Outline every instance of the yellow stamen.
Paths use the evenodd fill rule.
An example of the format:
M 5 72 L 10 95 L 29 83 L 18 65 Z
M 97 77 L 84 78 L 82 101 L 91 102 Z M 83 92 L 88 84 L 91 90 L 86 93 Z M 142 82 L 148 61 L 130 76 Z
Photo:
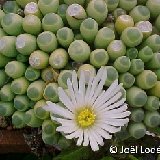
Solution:
M 77 120 L 78 124 L 82 127 L 85 128 L 91 126 L 95 121 L 96 116 L 93 111 L 94 110 L 88 109 L 90 108 L 86 108 L 82 110 L 78 113 Z

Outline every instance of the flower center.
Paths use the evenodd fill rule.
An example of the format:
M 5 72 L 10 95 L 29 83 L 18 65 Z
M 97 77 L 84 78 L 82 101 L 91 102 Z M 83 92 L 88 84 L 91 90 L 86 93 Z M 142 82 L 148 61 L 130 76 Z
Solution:
M 84 128 L 91 126 L 95 121 L 96 116 L 93 111 L 93 110 L 86 108 L 82 110 L 81 110 L 78 115 L 77 120 L 79 125 Z

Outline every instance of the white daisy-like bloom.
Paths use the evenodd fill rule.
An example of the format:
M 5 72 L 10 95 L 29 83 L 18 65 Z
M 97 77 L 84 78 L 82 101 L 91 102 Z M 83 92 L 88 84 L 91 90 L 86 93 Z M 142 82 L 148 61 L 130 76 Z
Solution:
M 65 107 L 60 106 L 57 104 L 48 101 L 46 106 L 42 107 L 47 111 L 49 111 L 54 114 L 51 116 L 52 120 L 57 122 L 61 125 L 55 130 L 64 134 L 67 139 L 73 139 L 73 138 L 77 140 L 77 145 L 81 145 L 86 146 L 90 145 L 93 151 L 99 150 L 99 145 L 102 146 L 104 145 L 103 139 L 112 139 L 112 134 L 120 131 L 122 126 L 127 125 L 129 121 L 129 117 L 130 113 L 127 109 L 127 104 L 125 103 L 126 99 L 122 98 L 122 94 L 120 90 L 121 90 L 122 84 L 118 84 L 118 80 L 114 81 L 109 88 L 105 91 L 103 89 L 107 76 L 107 72 L 105 67 L 101 67 L 98 71 L 96 76 L 90 75 L 88 84 L 86 85 L 85 79 L 85 75 L 84 71 L 82 71 L 78 82 L 77 75 L 75 71 L 73 71 L 71 80 L 67 79 L 68 91 L 66 94 L 65 90 L 60 87 L 58 89 L 58 93 L 60 101 L 64 104 Z

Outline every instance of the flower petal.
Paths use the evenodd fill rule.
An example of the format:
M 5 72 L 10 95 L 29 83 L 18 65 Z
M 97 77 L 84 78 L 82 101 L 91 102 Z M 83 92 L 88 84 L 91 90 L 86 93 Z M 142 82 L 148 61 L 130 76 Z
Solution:
M 113 136 L 109 134 L 109 132 L 101 128 L 99 125 L 95 124 L 95 129 L 97 132 L 98 134 L 99 132 L 99 136 L 100 134 L 103 138 L 107 139 L 111 139 L 112 137 Z
M 104 144 L 102 136 L 96 132 L 95 125 L 90 132 L 90 135 L 91 133 L 99 145 L 103 146 Z
M 100 127 L 104 130 L 110 133 L 115 133 L 120 131 L 121 129 L 121 127 L 116 127 L 109 125 L 104 122 L 100 123 L 97 123 L 98 126 L 99 124 L 99 128 Z
M 99 114 L 114 114 L 114 113 L 120 113 L 126 111 L 128 108 L 127 104 L 123 103 L 123 105 L 119 105 L 118 107 L 109 110 L 109 107 L 111 107 L 111 106 L 107 107 L 100 111 L 100 113 Z M 113 105 L 112 106 L 113 106 Z
M 66 135 L 66 138 L 69 139 L 77 138 L 81 135 L 81 131 L 82 131 L 80 128 L 78 129 L 74 132 L 68 135 Z
M 75 122 L 73 121 L 75 120 L 71 120 L 60 118 L 56 118 L 56 121 L 64 126 L 69 126 L 67 127 L 72 126 L 70 127 L 74 126 L 77 126 Z
M 106 114 L 108 118 L 124 118 L 128 117 L 131 113 L 130 111 L 126 111 L 126 112 L 111 114 Z
M 78 87 L 77 74 L 75 70 L 72 72 L 72 80 L 73 88 L 75 93 L 78 92 Z
M 103 73 L 100 81 L 97 87 L 93 96 L 91 100 L 92 106 L 98 96 L 100 95 L 101 92 L 102 94 L 102 90 L 104 85 L 107 78 L 107 74 L 106 69 L 107 68 L 103 67 Z
M 58 91 L 59 98 L 61 101 L 67 108 L 69 110 L 72 112 L 74 111 L 74 105 L 64 90 L 60 87 L 59 86 Z
M 84 96 L 85 94 L 85 78 L 84 71 L 81 71 L 79 82 L 79 92 L 82 92 Z
M 89 140 L 88 129 L 85 129 L 84 132 L 84 137 L 83 146 L 88 146 L 89 142 Z
M 103 68 L 101 67 L 98 71 L 97 75 L 95 76 L 93 82 L 92 81 L 90 92 L 88 98 L 89 103 L 90 102 L 94 94 L 95 90 L 97 87 L 98 83 L 101 79 L 103 72 Z
M 74 116 L 69 110 L 65 109 L 62 107 L 58 105 L 56 105 L 56 104 L 49 101 L 45 102 L 47 103 L 47 105 L 43 107 L 43 109 L 50 112 L 54 114 L 56 114 L 68 119 L 73 119 Z
M 110 86 L 108 90 L 106 90 L 105 94 L 102 96 L 98 98 L 97 99 L 94 104 L 94 106 L 99 107 L 105 103 L 107 101 L 113 97 L 119 92 L 119 94 L 123 95 L 122 94 L 120 91 L 121 87 L 121 84 L 117 86 L 116 87 L 114 90 L 110 90 Z
M 91 148 L 93 151 L 98 151 L 99 149 L 98 143 L 97 142 L 94 138 L 91 131 L 88 131 L 89 136 L 89 140 Z
M 103 106 L 101 106 L 101 108 L 100 108 L 101 112 L 105 112 L 115 108 L 117 108 L 126 103 L 124 103 L 127 100 L 125 98 L 123 98 L 115 103 L 113 103 L 113 100 L 112 99 L 107 102 Z M 112 102 L 113 104 L 111 104 Z M 110 104 L 111 104 L 111 105 Z
M 77 74 L 75 70 L 72 72 L 72 82 L 73 86 L 72 84 L 74 92 L 75 93 L 76 101 L 78 102 L 79 97 L 78 94 L 78 87 Z
M 74 108 L 77 104 L 76 98 L 75 95 L 73 88 L 73 84 L 72 84 L 70 79 L 67 79 L 67 83 L 69 94 L 70 92 L 70 97 L 72 101 L 72 103 L 74 106 Z
M 80 146 L 82 144 L 83 140 L 83 130 L 81 130 L 81 132 L 77 141 L 77 145 Z
M 56 131 L 65 133 L 66 134 L 70 134 L 76 131 L 77 129 L 77 127 L 73 127 L 69 126 L 70 127 L 66 126 L 60 126 L 58 127 L 57 127 Z
M 97 122 L 102 122 L 100 123 L 104 122 L 108 124 L 108 125 L 117 126 L 115 127 L 122 126 L 123 126 L 129 122 L 129 118 L 121 119 L 115 119 L 113 118 L 109 119 L 111 118 L 107 118 L 105 119 L 100 120 Z
M 83 106 L 85 101 L 84 97 L 85 99 L 85 78 L 84 71 L 81 71 L 79 82 L 79 89 L 78 93 L 79 91 L 78 105 L 79 106 Z
M 101 94 L 97 99 L 94 104 L 95 105 L 99 104 L 99 102 L 100 104 L 106 95 L 107 97 L 107 93 L 109 96 L 110 94 L 111 93 L 117 88 L 118 84 L 118 80 L 119 79 L 115 80 L 105 92 L 105 94 Z M 102 105 L 104 103 L 103 101 Z
M 90 102 L 88 100 L 91 88 L 92 84 L 94 79 L 93 74 L 90 74 L 90 76 L 87 89 L 86 88 L 85 101 L 86 106 L 89 102 L 90 105 Z

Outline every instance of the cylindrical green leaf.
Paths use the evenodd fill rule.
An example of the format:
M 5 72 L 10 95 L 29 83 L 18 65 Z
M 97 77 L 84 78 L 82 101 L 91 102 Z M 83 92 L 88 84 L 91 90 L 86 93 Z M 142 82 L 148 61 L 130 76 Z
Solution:
M 62 19 L 64 24 L 68 23 L 67 22 L 66 15 L 66 13 L 68 6 L 67 4 L 62 4 L 60 5 L 59 5 L 57 13 Z
M 57 83 L 48 83 L 50 84 L 46 85 L 43 96 L 44 96 L 44 97 L 47 101 L 58 102 L 59 101 L 58 92 L 58 87 Z
M 145 46 L 149 46 L 155 54 L 156 51 L 157 52 L 159 52 L 160 48 L 160 36 L 156 34 L 154 34 L 150 36 L 142 43 L 143 48 Z
M 95 38 L 94 44 L 95 48 L 106 49 L 110 43 L 111 42 L 115 39 L 115 36 L 114 31 L 107 27 L 103 27 L 103 28 L 99 30 Z
M 144 114 L 145 116 L 144 111 L 142 108 L 134 108 L 133 110 L 132 108 L 131 115 L 131 120 L 135 122 L 142 122 L 144 118 Z
M 72 29 L 79 29 L 82 22 L 86 17 L 87 19 L 87 15 L 84 9 L 81 5 L 77 4 L 73 4 L 69 5 L 69 6 L 66 11 L 66 18 L 68 23 Z
M 137 1 L 139 0 L 119 0 L 119 7 L 123 8 L 124 10 L 129 11 L 137 5 Z
M 39 0 L 38 2 L 38 6 L 43 15 L 45 15 L 49 13 L 57 13 L 57 12 L 59 5 L 59 0 Z
M 157 80 L 160 81 L 160 69 L 158 69 L 154 71 L 157 76 Z
M 145 91 L 135 86 L 134 86 L 130 88 L 129 88 L 126 93 L 127 97 L 127 101 L 130 106 L 133 107 L 141 107 L 145 105 L 147 101 L 147 95 Z
M 11 84 L 10 83 L 5 85 L 1 88 L 0 93 L 0 99 L 7 102 L 10 101 L 12 101 L 13 100 L 15 95 L 14 94 L 11 89 Z
M 41 13 L 37 3 L 33 2 L 30 2 L 29 4 L 28 2 L 24 9 L 24 14 L 27 15 L 31 14 L 34 15 L 38 16 L 40 19 L 42 17 L 42 13 Z
M 23 31 L 22 23 L 23 19 L 22 17 L 17 14 L 13 13 L 9 13 L 5 15 L 2 19 L 1 24 L 5 32 L 9 34 L 9 35 L 16 36 L 22 33 Z
M 2 38 L 2 37 L 7 35 L 7 34 L 1 27 L 0 30 L 0 38 Z
M 29 85 L 29 81 L 24 77 L 19 77 L 21 78 L 18 78 L 13 81 L 12 80 L 11 86 L 12 92 L 14 92 L 16 94 L 20 95 L 25 94 Z
M 65 67 L 68 62 L 68 52 L 67 54 L 66 50 L 62 49 L 56 49 L 56 50 L 52 52 L 49 58 L 49 64 L 55 69 L 61 69 Z
M 81 24 L 80 27 L 80 31 L 83 38 L 86 42 L 90 43 L 94 42 L 94 40 L 97 34 L 98 30 L 98 24 L 95 20 L 91 18 L 89 18 L 85 19 Z
M 155 25 L 159 32 L 160 30 L 160 15 L 156 18 Z
M 116 31 L 120 34 L 127 28 L 129 27 L 133 27 L 134 26 L 134 22 L 132 17 L 128 15 L 124 14 L 123 14 L 118 17 L 117 18 L 115 24 Z
M 10 61 L 11 61 L 11 59 L 5 56 L 0 53 L 0 68 L 4 68 L 6 64 Z
M 24 118 L 25 112 L 17 111 L 13 113 L 15 114 L 12 115 L 12 124 L 13 124 L 15 128 L 20 128 L 18 129 L 25 127 L 26 125 L 24 121 Z
M 147 46 L 145 46 L 145 47 L 140 50 L 139 49 L 138 58 L 140 59 L 144 62 L 147 62 L 152 59 L 153 55 L 154 56 L 153 52 L 151 48 Z
M 108 11 L 111 12 L 115 10 L 118 6 L 119 2 L 119 0 L 105 0 L 105 1 L 107 5 Z
M 109 56 L 107 52 L 108 51 L 106 51 L 103 49 L 97 49 L 93 51 L 92 51 L 90 55 L 90 63 L 94 66 L 98 68 L 99 68 L 102 66 L 108 65 L 107 64 L 109 60 Z
M 137 139 L 139 139 L 145 136 L 146 132 L 146 128 L 144 124 L 142 123 L 132 123 L 130 124 L 129 125 L 129 132 L 131 136 Z
M 42 29 L 41 20 L 39 19 L 40 18 L 34 15 L 30 14 L 31 15 L 28 15 L 24 17 L 22 27 L 23 25 L 23 30 L 27 33 L 34 35 L 38 35 L 41 31 Z
M 23 34 L 19 35 L 16 39 L 16 47 L 17 51 L 24 55 L 29 55 L 37 49 L 36 37 L 30 34 Z
M 147 127 L 149 127 L 154 128 L 159 126 L 160 124 L 160 116 L 159 112 L 155 111 L 150 112 L 152 111 L 148 111 L 145 113 L 144 122 Z
M 135 24 L 135 28 L 136 27 L 141 31 L 143 35 L 143 39 L 149 38 L 148 37 L 152 34 L 154 34 L 154 32 L 152 32 L 153 28 L 152 24 L 148 21 L 139 21 L 139 22 Z
M 14 99 L 14 106 L 16 109 L 16 110 L 20 111 L 24 111 L 28 110 L 30 106 L 29 107 L 30 103 L 30 99 L 25 95 L 17 95 Z
M 42 140 L 43 140 L 45 144 L 52 145 L 56 145 L 56 147 L 58 142 L 59 136 L 59 134 L 47 134 L 43 132 L 42 133 Z
M 137 75 L 143 71 L 144 69 L 144 62 L 140 59 L 132 59 L 131 61 L 131 65 L 129 71 L 132 75 Z
M 58 145 L 60 148 L 60 149 L 64 150 L 71 146 L 71 142 L 72 144 L 71 140 L 67 139 L 62 135 L 61 135 L 58 141 Z
M 88 16 L 96 20 L 98 24 L 102 24 L 105 20 L 107 17 L 108 12 L 107 3 L 106 5 L 105 1 L 101 0 L 91 0 L 88 4 L 86 11 L 87 11 Z
M 152 18 L 156 18 L 160 13 L 160 9 L 159 11 L 160 5 L 160 0 L 148 0 L 146 4 L 146 5 L 150 11 L 151 15 Z
M 138 52 L 137 48 L 128 48 L 126 54 L 126 56 L 130 58 L 130 60 L 137 58 L 138 54 Z
M 20 9 L 17 3 L 15 2 L 17 1 L 6 1 L 3 5 L 3 11 L 6 13 L 18 13 L 19 8 Z
M 157 81 L 154 87 L 149 90 L 149 94 L 153 96 L 157 96 L 156 97 L 160 98 L 160 93 L 159 95 L 160 91 L 160 81 Z
M 113 40 L 109 45 L 107 48 L 107 51 L 109 55 L 109 57 L 111 60 L 115 60 L 119 57 L 124 56 L 126 53 L 126 47 L 122 41 L 120 40 Z
M 72 43 L 74 39 L 74 35 L 73 31 L 69 28 L 68 27 L 64 27 L 60 29 L 57 31 L 57 39 L 60 45 L 65 48 L 68 48 L 71 43 Z
M 106 66 L 107 74 L 107 78 L 105 83 L 106 84 L 104 85 L 109 87 L 117 78 L 118 80 L 118 71 L 112 66 Z
M 154 53 L 152 58 L 151 59 L 146 65 L 147 68 L 152 69 L 159 69 L 160 67 L 160 53 Z
M 24 75 L 26 68 L 26 66 L 21 62 L 16 61 L 12 61 L 8 63 L 7 64 L 5 67 L 5 71 L 8 76 L 13 78 L 14 79 L 18 78 Z
M 33 81 L 37 80 L 40 76 L 40 70 L 35 69 L 31 67 L 28 67 L 25 72 L 25 76 L 29 81 Z
M 34 112 L 36 116 L 40 119 L 45 120 L 43 119 L 48 119 L 50 114 L 48 114 L 50 113 L 42 108 L 46 105 L 46 101 L 42 99 L 43 100 L 41 100 L 37 102 L 36 103 L 34 106 Z
M 32 67 L 36 69 L 42 69 L 47 67 L 49 63 L 49 55 L 46 53 L 40 50 L 36 50 L 38 51 L 34 51 L 33 54 L 32 52 L 29 58 L 29 63 L 31 66 Z
M 150 70 L 145 70 L 141 72 L 136 78 L 136 83 L 140 88 L 145 89 L 149 89 L 155 86 L 155 85 L 157 81 L 157 77 L 155 73 Z
M 119 82 L 122 83 L 124 88 L 130 88 L 132 85 L 133 87 L 133 85 L 135 81 L 135 77 L 131 74 L 128 72 L 124 73 L 119 75 Z
M 3 36 L 0 40 L 0 53 L 7 57 L 12 58 L 12 57 L 16 57 L 17 56 L 17 52 L 15 44 L 16 40 L 16 37 L 14 36 Z
M 127 45 L 125 46 L 131 47 L 133 47 L 137 46 L 142 42 L 143 36 L 142 32 L 136 27 L 129 27 L 125 29 L 122 33 L 121 37 L 122 41 Z
M 158 97 L 152 96 L 148 96 L 148 97 L 147 101 L 144 107 L 146 110 L 153 111 L 158 110 L 160 106 L 160 102 Z
M 139 5 L 135 7 L 130 11 L 129 15 L 133 18 L 133 19 L 135 23 L 139 22 L 140 21 L 148 21 L 150 17 L 150 13 L 149 9 L 145 6 L 141 5 Z
M 42 26 L 45 32 L 46 31 L 50 31 L 54 33 L 55 33 L 61 28 L 64 26 L 62 19 L 58 14 L 53 13 L 50 13 L 46 14 L 42 20 Z
M 34 109 L 31 109 L 27 111 L 24 116 L 24 121 L 28 126 L 33 127 L 40 127 L 42 125 L 43 121 L 44 120 L 42 120 L 37 117 L 36 116 L 34 112 Z
M 27 96 L 33 101 L 37 101 L 43 98 L 43 93 L 45 86 L 45 85 L 44 81 L 40 80 L 36 81 L 35 81 L 30 84 L 27 90 Z
M 0 88 L 7 82 L 8 78 L 8 77 L 4 70 L 0 70 Z
M 57 39 L 55 35 L 55 34 L 50 31 L 46 31 L 42 32 L 42 33 L 38 35 L 37 39 L 37 43 L 40 49 L 45 52 L 50 52 L 54 51 L 57 47 L 58 43 L 57 45 Z
M 11 116 L 15 111 L 15 109 L 13 105 L 13 102 L 4 102 L 0 101 L 0 116 Z
M 90 48 L 88 44 L 82 40 L 76 40 L 74 41 L 70 44 L 70 45 L 68 49 L 68 51 L 70 58 L 76 62 L 84 62 L 89 59 L 90 53 Z
M 55 81 L 56 82 L 58 78 L 58 71 L 53 69 L 52 67 L 50 67 L 43 69 L 41 72 L 41 77 L 45 82 L 49 83 L 50 82 L 54 82 Z
M 57 124 L 56 124 L 51 120 L 44 120 L 43 124 L 42 125 L 42 132 L 48 135 L 55 135 L 56 134 L 56 130 Z
M 116 68 L 118 72 L 122 73 L 126 72 L 130 69 L 131 63 L 129 57 L 124 56 L 120 56 L 122 57 L 119 57 L 115 60 L 114 65 L 115 69 Z

